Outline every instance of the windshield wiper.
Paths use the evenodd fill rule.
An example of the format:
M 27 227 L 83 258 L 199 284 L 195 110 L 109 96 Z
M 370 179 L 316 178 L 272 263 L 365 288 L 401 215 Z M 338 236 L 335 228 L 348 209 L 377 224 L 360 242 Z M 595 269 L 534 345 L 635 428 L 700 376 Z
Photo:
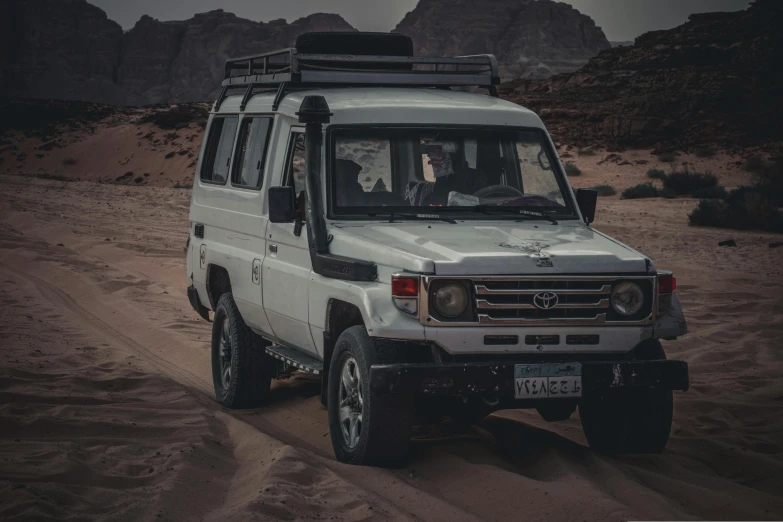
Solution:
M 424 215 L 397 213 L 389 212 L 391 213 L 369 213 L 368 216 L 372 217 L 389 216 L 389 223 L 394 223 L 396 218 L 415 220 L 438 220 L 453 224 L 458 224 L 455 220 L 449 217 L 436 214 L 430 214 Z
M 478 205 L 470 207 L 461 207 L 471 210 L 486 214 L 490 214 L 494 212 L 511 215 L 523 220 L 532 220 L 543 219 L 548 221 L 553 224 L 557 225 L 558 221 L 553 216 L 539 212 L 516 209 L 512 207 L 508 207 L 489 205 Z

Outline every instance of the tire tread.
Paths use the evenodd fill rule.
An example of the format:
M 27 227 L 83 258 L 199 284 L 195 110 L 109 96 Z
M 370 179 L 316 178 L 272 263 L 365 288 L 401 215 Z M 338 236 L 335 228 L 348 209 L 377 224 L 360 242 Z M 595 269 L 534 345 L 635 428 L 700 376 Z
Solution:
M 340 433 L 333 434 L 333 442 L 338 459 L 354 464 L 388 465 L 393 466 L 399 464 L 407 455 L 414 418 L 414 410 L 411 397 L 392 395 L 371 395 L 369 404 L 372 409 L 369 415 L 367 442 L 362 451 L 343 454 L 342 450 L 338 448 Z M 402 361 L 403 356 L 395 347 L 392 341 L 370 337 L 363 325 L 348 328 L 341 335 L 336 344 L 334 364 L 342 351 L 339 347 L 342 340 L 348 341 L 354 349 L 363 353 L 352 353 L 357 360 L 362 359 L 367 369 L 374 364 L 390 364 Z
M 234 389 L 229 391 L 225 400 L 220 402 L 228 408 L 234 409 L 251 408 L 261 406 L 267 401 L 270 389 L 272 361 L 265 351 L 268 342 L 256 334 L 245 324 L 230 292 L 226 292 L 219 298 L 217 309 L 223 308 L 228 316 L 230 324 L 231 331 L 235 338 L 235 351 L 232 358 L 232 372 L 234 384 Z M 220 327 L 216 320 L 214 329 Z

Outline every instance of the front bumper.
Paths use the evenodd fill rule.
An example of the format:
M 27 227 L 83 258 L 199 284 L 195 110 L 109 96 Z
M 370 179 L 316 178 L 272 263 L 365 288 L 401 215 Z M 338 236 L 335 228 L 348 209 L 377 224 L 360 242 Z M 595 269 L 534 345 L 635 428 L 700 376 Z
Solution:
M 472 395 L 514 398 L 514 363 L 504 361 L 503 363 L 482 362 L 478 363 L 410 364 L 372 365 L 370 375 L 371 390 L 376 394 L 421 393 L 430 395 L 453 396 Z M 652 361 L 598 361 L 582 362 L 582 395 L 586 396 L 613 389 L 651 387 L 685 391 L 689 388 L 688 365 L 683 361 L 656 360 Z

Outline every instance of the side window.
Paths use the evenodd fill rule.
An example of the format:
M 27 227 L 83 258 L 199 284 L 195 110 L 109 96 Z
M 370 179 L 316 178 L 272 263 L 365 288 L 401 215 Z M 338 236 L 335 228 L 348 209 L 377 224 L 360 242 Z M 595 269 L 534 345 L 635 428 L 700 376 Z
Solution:
M 201 179 L 207 182 L 225 184 L 228 178 L 230 167 L 231 155 L 239 117 L 233 116 L 228 117 L 215 117 L 210 128 L 207 144 L 207 148 L 201 171 Z
M 236 151 L 234 168 L 232 172 L 232 185 L 253 188 L 259 188 L 263 181 L 263 172 L 268 141 L 273 119 L 269 117 L 247 117 L 242 120 Z
M 291 144 L 289 154 L 289 164 L 287 167 L 286 177 L 283 185 L 294 186 L 297 197 L 301 192 L 306 190 L 305 185 L 306 172 L 305 167 L 305 137 L 303 133 L 291 133 Z

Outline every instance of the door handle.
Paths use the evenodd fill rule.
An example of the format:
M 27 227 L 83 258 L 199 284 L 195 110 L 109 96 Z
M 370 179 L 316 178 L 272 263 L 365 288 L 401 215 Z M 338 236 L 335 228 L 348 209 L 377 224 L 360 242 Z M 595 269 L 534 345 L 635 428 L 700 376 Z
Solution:
M 270 244 L 269 247 L 269 251 L 272 253 L 277 253 L 278 251 L 278 246 L 275 244 Z

